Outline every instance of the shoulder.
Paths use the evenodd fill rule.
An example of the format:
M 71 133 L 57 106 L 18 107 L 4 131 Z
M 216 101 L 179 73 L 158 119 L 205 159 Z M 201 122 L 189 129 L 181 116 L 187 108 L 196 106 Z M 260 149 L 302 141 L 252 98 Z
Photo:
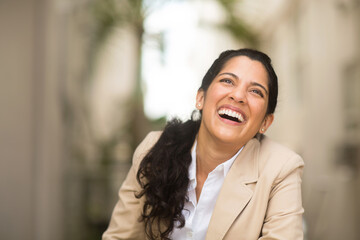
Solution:
M 139 145 L 137 148 L 137 149 L 146 148 L 150 146 L 148 145 L 154 145 L 154 143 L 158 140 L 162 133 L 162 131 L 151 131 L 146 135 L 144 139 Z
M 139 144 L 134 153 L 133 159 L 133 163 L 135 164 L 139 164 L 139 163 L 145 156 L 159 139 L 162 133 L 162 131 L 153 131 L 149 133 L 148 133 L 142 142 Z
M 304 162 L 301 156 L 290 149 L 276 142 L 265 136 L 259 142 L 259 167 L 260 173 L 268 173 L 277 175 L 273 177 L 277 179 L 282 179 L 295 170 L 302 170 L 303 166 L 304 166 Z

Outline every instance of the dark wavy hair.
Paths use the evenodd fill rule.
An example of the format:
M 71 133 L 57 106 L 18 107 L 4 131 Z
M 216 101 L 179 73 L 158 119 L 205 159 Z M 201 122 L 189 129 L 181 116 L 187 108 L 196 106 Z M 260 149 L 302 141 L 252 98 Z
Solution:
M 185 224 L 185 219 L 182 213 L 185 202 L 188 201 L 187 192 L 189 183 L 188 170 L 192 160 L 191 155 L 191 150 L 200 126 L 201 119 L 195 119 L 193 113 L 191 119 L 185 122 L 183 122 L 175 118 L 167 123 L 159 139 L 147 154 L 139 165 L 139 169 L 137 173 L 137 179 L 143 190 L 135 196 L 138 198 L 145 197 L 145 201 L 140 220 L 144 222 L 145 226 L 145 232 L 148 238 L 152 240 L 158 239 L 167 240 L 174 227 L 182 228 Z M 277 76 L 272 66 L 270 58 L 265 54 L 259 51 L 251 49 L 240 49 L 238 50 L 230 50 L 222 52 L 218 58 L 213 63 L 205 75 L 199 90 L 206 92 L 213 80 L 219 73 L 227 62 L 233 57 L 244 56 L 262 63 L 268 74 L 269 101 L 268 102 L 267 114 L 273 114 L 277 105 L 278 85 Z

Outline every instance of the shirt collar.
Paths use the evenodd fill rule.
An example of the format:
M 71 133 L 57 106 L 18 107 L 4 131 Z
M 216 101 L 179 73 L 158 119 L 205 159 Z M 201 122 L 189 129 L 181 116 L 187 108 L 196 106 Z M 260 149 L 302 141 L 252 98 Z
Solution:
M 189 180 L 192 181 L 190 182 L 195 181 L 196 184 L 196 154 L 197 140 L 195 140 L 192 150 L 191 155 L 192 159 L 191 163 L 189 167 Z

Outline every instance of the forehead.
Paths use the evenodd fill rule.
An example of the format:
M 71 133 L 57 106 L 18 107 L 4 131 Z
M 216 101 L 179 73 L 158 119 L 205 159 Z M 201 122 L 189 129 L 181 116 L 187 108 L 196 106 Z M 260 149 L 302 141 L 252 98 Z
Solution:
M 226 72 L 234 74 L 241 80 L 250 81 L 256 82 L 264 84 L 268 87 L 268 74 L 265 68 L 261 62 L 256 60 L 253 60 L 245 56 L 237 56 L 228 60 L 220 71 L 218 75 Z

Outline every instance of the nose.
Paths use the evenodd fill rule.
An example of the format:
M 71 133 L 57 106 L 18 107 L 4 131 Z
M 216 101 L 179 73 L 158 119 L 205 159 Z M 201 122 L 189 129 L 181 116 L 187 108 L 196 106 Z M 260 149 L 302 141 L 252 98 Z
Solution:
M 242 103 L 247 103 L 246 92 L 245 90 L 239 87 L 238 88 L 234 88 L 232 92 L 231 90 L 230 97 L 231 99 L 237 102 Z

